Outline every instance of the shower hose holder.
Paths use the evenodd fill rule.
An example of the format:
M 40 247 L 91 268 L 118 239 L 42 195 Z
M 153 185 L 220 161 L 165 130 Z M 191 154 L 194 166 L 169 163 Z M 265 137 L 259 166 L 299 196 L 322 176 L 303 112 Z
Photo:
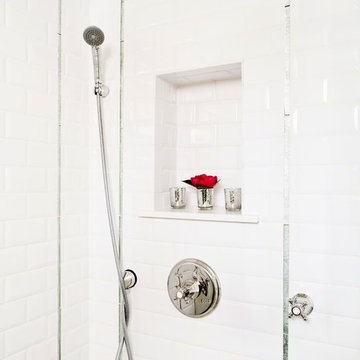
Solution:
M 109 93 L 110 92 L 109 87 L 108 87 L 102 83 L 100 79 L 97 79 L 96 83 L 95 81 L 94 94 L 96 95 L 100 95 L 100 96 L 105 98 Z
M 132 270 L 130 269 L 126 269 L 124 272 L 123 278 L 126 291 L 132 288 L 136 285 L 137 281 L 137 277 L 136 273 Z

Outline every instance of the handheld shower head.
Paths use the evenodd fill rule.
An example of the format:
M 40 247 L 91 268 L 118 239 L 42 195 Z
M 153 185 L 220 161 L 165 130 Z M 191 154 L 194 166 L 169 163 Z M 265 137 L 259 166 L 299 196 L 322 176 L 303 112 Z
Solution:
M 83 35 L 85 42 L 91 46 L 92 52 L 94 69 L 95 91 L 95 95 L 99 95 L 105 97 L 108 95 L 109 91 L 108 87 L 102 84 L 100 64 L 100 46 L 104 41 L 105 37 L 103 31 L 99 28 L 95 26 L 89 26 L 84 30 Z
M 83 37 L 86 43 L 93 47 L 96 47 L 100 45 L 104 42 L 105 37 L 103 31 L 99 28 L 95 26 L 90 26 L 85 29 L 83 33 Z

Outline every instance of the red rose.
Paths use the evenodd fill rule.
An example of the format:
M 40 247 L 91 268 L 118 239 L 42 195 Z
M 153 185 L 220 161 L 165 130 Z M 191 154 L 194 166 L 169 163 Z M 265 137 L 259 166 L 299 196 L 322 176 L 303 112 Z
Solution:
M 191 178 L 190 180 L 192 185 L 196 187 L 201 186 L 209 188 L 215 187 L 214 186 L 217 182 L 217 176 L 209 176 L 205 174 L 201 174 Z

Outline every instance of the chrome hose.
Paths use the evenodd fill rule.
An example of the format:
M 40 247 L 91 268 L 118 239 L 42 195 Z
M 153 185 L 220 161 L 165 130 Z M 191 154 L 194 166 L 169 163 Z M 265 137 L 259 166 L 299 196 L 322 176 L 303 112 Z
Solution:
M 102 96 L 98 93 L 96 94 L 97 100 L 97 108 L 101 156 L 103 180 L 104 184 L 105 197 L 107 210 L 108 221 L 111 237 L 113 252 L 116 266 L 123 304 L 121 308 L 121 319 L 123 319 L 121 326 L 120 337 L 120 341 L 115 360 L 120 360 L 124 345 L 126 348 L 128 360 L 133 360 L 131 348 L 129 340 L 127 326 L 129 319 L 129 304 L 124 282 L 124 273 L 121 266 L 118 249 L 118 243 L 115 228 L 113 210 L 110 193 L 107 160 L 104 132 L 102 110 Z

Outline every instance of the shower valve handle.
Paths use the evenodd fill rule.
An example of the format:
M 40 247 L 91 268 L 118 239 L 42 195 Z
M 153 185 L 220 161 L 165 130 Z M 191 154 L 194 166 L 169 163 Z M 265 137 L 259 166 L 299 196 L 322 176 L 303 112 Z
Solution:
M 294 296 L 288 300 L 290 304 L 290 311 L 288 315 L 289 318 L 296 317 L 300 316 L 304 321 L 308 320 L 307 316 L 310 315 L 313 310 L 314 307 L 312 299 L 307 295 L 302 293 L 299 293 Z
M 179 285 L 175 288 L 177 289 L 176 296 L 174 300 L 179 300 L 183 299 L 187 304 L 191 301 L 196 299 L 202 292 L 205 294 L 207 293 L 207 284 L 206 280 L 202 278 L 200 274 L 195 270 L 192 278 L 187 280 L 181 285 L 181 276 L 179 276 Z
M 177 289 L 176 296 L 175 300 L 179 300 L 183 299 L 186 303 L 190 303 L 191 300 L 193 300 L 199 296 L 200 292 L 200 286 L 199 282 L 191 280 L 189 280 L 182 286 L 178 286 Z

